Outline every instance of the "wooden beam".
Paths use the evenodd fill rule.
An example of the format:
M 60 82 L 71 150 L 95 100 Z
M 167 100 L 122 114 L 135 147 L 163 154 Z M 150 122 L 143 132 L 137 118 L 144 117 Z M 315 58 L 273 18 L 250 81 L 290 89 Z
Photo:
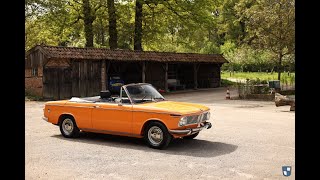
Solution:
M 111 61 L 108 61 L 108 65 L 107 65 L 105 77 L 106 77 L 106 82 L 105 80 L 106 86 L 106 90 L 108 90 L 108 74 L 110 66 Z
M 106 84 L 106 60 L 102 60 L 101 69 L 101 90 L 104 91 L 105 91 L 107 87 L 106 86 L 107 82 Z
M 194 89 L 198 89 L 197 75 L 198 69 L 197 64 L 195 63 L 193 64 L 194 74 Z
M 146 64 L 144 60 L 142 63 L 142 82 L 145 83 L 145 76 Z
M 161 64 L 161 66 L 165 72 L 165 68 L 166 66 Z
M 197 72 L 198 72 L 200 65 L 201 64 L 197 64 L 197 69 L 196 67 Z
M 221 64 L 218 64 L 217 67 L 218 75 L 219 83 L 219 87 L 221 87 Z
M 108 61 L 108 64 L 106 68 L 106 60 L 102 60 L 101 69 L 101 90 L 104 91 L 108 89 L 108 73 L 110 66 L 110 61 Z
M 165 92 L 168 92 L 168 63 L 165 63 L 165 69 L 164 67 L 165 71 Z

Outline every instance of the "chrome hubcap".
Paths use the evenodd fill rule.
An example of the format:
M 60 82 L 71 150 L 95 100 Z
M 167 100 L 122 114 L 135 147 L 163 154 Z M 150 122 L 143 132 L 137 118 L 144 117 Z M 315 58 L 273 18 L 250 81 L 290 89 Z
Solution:
M 72 133 L 74 126 L 74 125 L 71 119 L 68 118 L 64 120 L 62 124 L 62 127 L 63 131 L 66 135 L 70 135 Z
M 148 138 L 150 142 L 154 145 L 158 145 L 162 142 L 163 138 L 163 134 L 162 130 L 158 127 L 156 126 L 154 126 L 150 128 L 148 132 Z

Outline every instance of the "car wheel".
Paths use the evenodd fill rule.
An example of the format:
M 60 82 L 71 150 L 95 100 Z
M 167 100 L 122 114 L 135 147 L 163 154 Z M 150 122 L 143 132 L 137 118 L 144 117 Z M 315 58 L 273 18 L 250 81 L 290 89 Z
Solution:
M 184 136 L 183 139 L 194 139 L 197 135 L 198 137 L 199 132 L 196 133 L 188 136 Z
M 70 117 L 64 117 L 60 123 L 60 131 L 63 136 L 67 138 L 78 137 L 80 131 L 76 124 L 74 120 L 74 118 Z
M 145 127 L 144 137 L 149 146 L 149 147 L 157 149 L 165 149 L 169 144 L 172 138 L 171 134 L 169 133 L 167 129 L 162 123 L 158 122 L 150 122 L 152 123 L 148 124 L 146 128 Z

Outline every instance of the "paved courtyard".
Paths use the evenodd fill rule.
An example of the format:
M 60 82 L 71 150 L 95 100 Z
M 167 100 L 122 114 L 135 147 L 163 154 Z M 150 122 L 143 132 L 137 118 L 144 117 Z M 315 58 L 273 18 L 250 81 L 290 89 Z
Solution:
M 40 179 L 142 179 L 148 180 L 153 179 L 263 179 L 295 179 L 295 113 L 289 111 L 289 106 L 276 107 L 273 102 L 261 101 L 225 100 L 226 88 L 213 89 L 193 92 L 169 94 L 165 96 L 168 100 L 181 101 L 204 104 L 211 108 L 211 120 L 213 127 L 208 130 L 204 130 L 193 140 L 174 140 L 166 150 L 156 150 L 150 148 L 140 139 L 90 133 L 82 133 L 80 138 L 72 139 L 63 138 L 58 127 L 42 120 L 44 102 L 25 101 L 25 126 L 25 152 L 26 156 L 25 167 L 25 176 L 27 180 Z M 282 176 L 282 169 L 284 165 L 292 166 L 292 174 L 288 177 Z M 236 91 L 232 90 L 230 96 L 236 96 Z

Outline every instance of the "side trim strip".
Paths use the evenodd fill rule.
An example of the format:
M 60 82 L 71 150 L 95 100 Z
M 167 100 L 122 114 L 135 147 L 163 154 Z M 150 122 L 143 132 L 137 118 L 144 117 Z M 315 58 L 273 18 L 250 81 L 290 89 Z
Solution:
M 95 108 L 92 106 L 88 106 L 90 105 L 86 106 L 81 106 L 67 105 L 48 105 L 48 107 L 51 106 L 55 106 L 68 107 L 82 108 Z
M 132 112 L 132 110 L 130 109 L 122 109 L 110 108 L 106 108 L 98 107 L 94 109 L 107 110 L 112 110 L 121 111 L 125 111 Z
M 139 112 L 150 113 L 161 114 L 165 114 L 169 115 L 171 113 L 167 112 L 156 112 L 150 111 L 136 110 L 131 111 L 134 112 Z

